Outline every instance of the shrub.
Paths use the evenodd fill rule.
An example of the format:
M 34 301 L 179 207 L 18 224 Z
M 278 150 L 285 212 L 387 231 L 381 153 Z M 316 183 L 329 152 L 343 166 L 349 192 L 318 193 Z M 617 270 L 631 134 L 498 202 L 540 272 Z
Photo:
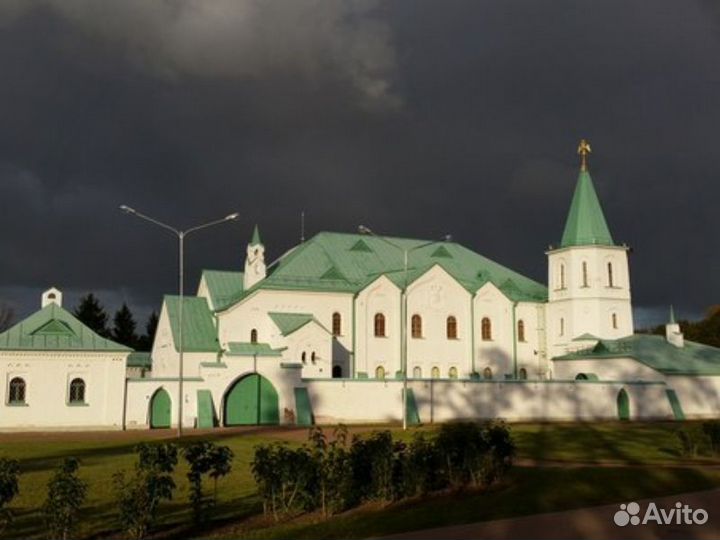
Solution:
M 438 489 L 446 487 L 444 479 L 438 472 L 440 468 L 440 455 L 435 441 L 426 437 L 421 433 L 416 433 L 406 450 L 403 462 L 402 483 L 402 493 L 406 496 L 424 495 Z
M 693 432 L 689 429 L 681 428 L 676 433 L 680 443 L 680 451 L 682 456 L 689 457 L 696 457 L 698 448 L 698 443 L 697 438 Z
M 444 424 L 440 429 L 435 442 L 440 455 L 444 473 L 448 484 L 455 488 L 461 488 L 470 484 L 479 485 L 483 483 L 483 473 L 486 466 L 486 455 L 490 450 L 479 424 L 472 422 L 460 422 Z
M 277 442 L 266 445 L 260 445 L 256 446 L 251 469 L 263 501 L 264 514 L 272 514 L 276 522 L 283 515 L 291 514 L 301 509 L 312 509 L 314 496 L 311 489 L 315 475 L 314 464 L 307 446 L 296 449 L 289 449 L 285 443 Z
M 482 426 L 482 431 L 486 446 L 490 451 L 489 461 L 486 461 L 486 466 L 483 476 L 483 482 L 486 486 L 498 479 L 500 479 L 511 466 L 516 452 L 516 448 L 508 426 L 503 421 L 488 421 Z
M 347 448 L 347 428 L 341 424 L 333 431 L 333 440 L 328 443 L 322 428 L 316 427 L 310 430 L 309 439 L 311 446 L 311 455 L 316 473 L 315 480 L 317 497 L 314 506 L 319 507 L 325 517 L 345 509 L 352 503 L 352 497 L 353 481 L 350 454 Z
M 394 448 L 392 436 L 388 430 L 380 432 L 373 432 L 368 438 L 353 437 L 350 453 L 350 457 L 353 477 L 353 491 L 356 499 L 389 501 L 393 499 L 394 491 L 393 473 L 394 469 Z
M 711 421 L 707 421 L 702 424 L 702 429 L 708 440 L 710 449 L 712 454 L 720 453 L 720 421 L 716 420 Z
M 202 483 L 203 475 L 209 474 L 214 480 L 213 504 L 216 500 L 217 490 L 217 479 L 229 473 L 233 456 L 232 452 L 228 447 L 216 445 L 208 441 L 197 441 L 183 448 L 183 454 L 189 465 L 188 479 L 190 483 L 190 500 L 193 511 L 194 523 L 199 524 L 203 519 L 204 503 L 202 489 Z
M 50 538 L 57 538 L 65 540 L 70 536 L 75 527 L 79 511 L 85 499 L 87 490 L 87 484 L 78 478 L 77 474 L 79 463 L 76 458 L 66 458 L 60 468 L 49 481 L 47 497 L 43 507 L 46 524 Z
M 138 458 L 133 475 L 127 478 L 124 472 L 116 473 L 113 478 L 114 484 L 117 494 L 117 500 L 119 512 L 119 519 L 122 529 L 132 540 L 140 540 L 146 537 L 155 520 L 159 504 L 163 499 L 172 500 L 172 493 L 176 486 L 172 477 L 172 473 L 177 463 L 177 447 L 170 443 L 154 445 L 144 443 L 135 447 Z
M 19 492 L 18 478 L 19 476 L 19 461 L 5 458 L 0 458 L 0 533 L 2 533 L 7 526 L 12 520 L 12 513 L 6 507 Z

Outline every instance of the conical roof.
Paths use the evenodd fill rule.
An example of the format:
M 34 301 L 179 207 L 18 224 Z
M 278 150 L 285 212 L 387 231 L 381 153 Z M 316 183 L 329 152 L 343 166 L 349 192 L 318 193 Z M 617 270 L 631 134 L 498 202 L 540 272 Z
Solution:
M 254 228 L 253 234 L 251 240 L 250 245 L 257 245 L 262 243 L 261 240 L 258 225 L 257 227 L 257 223 Z
M 561 247 L 588 245 L 615 245 L 610 232 L 589 172 L 585 169 L 580 171 L 576 187 L 562 237 Z

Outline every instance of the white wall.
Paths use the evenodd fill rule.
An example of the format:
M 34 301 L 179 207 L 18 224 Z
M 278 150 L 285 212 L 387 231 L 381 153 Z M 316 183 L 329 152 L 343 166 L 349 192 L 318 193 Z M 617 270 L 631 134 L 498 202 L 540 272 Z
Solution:
M 387 378 L 393 378 L 396 372 L 401 370 L 401 322 L 400 318 L 401 290 L 383 275 L 359 293 L 356 302 L 356 329 L 357 333 L 356 348 L 356 372 L 364 372 L 371 378 L 375 377 L 377 367 L 383 366 Z M 374 318 L 376 313 L 382 313 L 385 317 L 386 337 L 374 337 Z
M 124 402 L 124 387 L 127 353 L 11 351 L 0 353 L 0 394 L 2 398 L 0 405 L 0 428 L 20 428 L 24 429 L 73 427 L 92 428 L 121 428 Z M 15 377 L 22 377 L 26 384 L 26 406 L 8 405 L 9 381 Z M 85 405 L 68 405 L 70 381 L 75 378 L 81 378 L 86 382 Z
M 409 381 L 409 388 L 413 389 L 421 421 L 427 423 L 466 418 L 502 418 L 515 421 L 523 420 L 554 421 L 617 419 L 617 394 L 623 387 L 629 393 L 631 419 L 669 419 L 673 414 L 665 393 L 666 386 L 661 383 L 649 384 L 555 381 Z M 315 417 L 318 423 L 344 422 L 349 423 L 398 421 L 402 418 L 402 381 L 338 381 L 306 380 Z
M 713 418 L 717 419 L 720 415 L 720 376 L 691 377 L 689 376 L 668 376 L 666 379 L 669 387 L 675 390 L 686 418 Z
M 595 373 L 601 380 L 612 381 L 665 381 L 665 375 L 632 358 L 605 358 L 603 359 L 571 360 L 559 360 L 553 362 L 556 378 L 563 379 L 574 379 L 580 373 Z

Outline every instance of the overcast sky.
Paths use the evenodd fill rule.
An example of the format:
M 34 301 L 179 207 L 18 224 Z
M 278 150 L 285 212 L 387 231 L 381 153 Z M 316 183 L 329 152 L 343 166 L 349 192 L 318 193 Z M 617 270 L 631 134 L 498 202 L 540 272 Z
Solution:
M 720 302 L 719 140 L 720 112 L 720 10 L 718 1 L 464 1 L 140 0 L 1 0 L 0 7 L 0 298 L 24 315 L 38 307 L 40 291 L 54 284 L 64 290 L 71 306 L 82 292 L 95 291 L 112 310 L 125 299 L 142 317 L 176 289 L 176 245 L 169 234 L 119 212 L 123 202 L 181 228 L 239 211 L 240 221 L 188 237 L 188 288 L 194 291 L 201 268 L 241 269 L 253 224 L 258 223 L 271 260 L 300 239 L 300 211 L 305 209 L 308 235 L 323 230 L 354 231 L 361 222 L 382 233 L 432 238 L 447 234 L 481 254 L 546 283 L 546 246 L 559 240 L 577 176 L 577 141 L 586 136 L 594 147 L 589 166 L 615 240 L 632 245 L 631 268 L 636 324 L 655 322 L 672 302 L 681 317 L 699 317 L 708 305 Z

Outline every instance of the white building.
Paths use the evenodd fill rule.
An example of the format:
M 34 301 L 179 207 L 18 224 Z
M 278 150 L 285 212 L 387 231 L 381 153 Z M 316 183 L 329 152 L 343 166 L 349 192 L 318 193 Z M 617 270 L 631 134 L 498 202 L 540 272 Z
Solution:
M 196 295 L 183 300 L 183 425 L 202 427 L 264 423 L 395 421 L 403 418 L 403 373 L 408 376 L 408 420 L 423 422 L 497 416 L 512 419 L 672 418 L 714 416 L 720 412 L 720 350 L 684 341 L 677 326 L 669 326 L 667 337 L 634 334 L 627 246 L 614 243 L 586 166 L 587 145 L 581 144 L 582 165 L 560 245 L 548 250 L 548 288 L 453 242 L 323 232 L 290 250 L 275 263 L 266 267 L 262 242 L 257 227 L 248 246 L 244 271 L 203 271 Z M 117 388 L 125 427 L 160 427 L 178 424 L 180 298 L 168 295 L 163 302 L 151 359 L 135 354 L 130 357 L 127 382 L 108 379 L 106 384 Z M 1 425 L 18 425 L 18 415 Z

